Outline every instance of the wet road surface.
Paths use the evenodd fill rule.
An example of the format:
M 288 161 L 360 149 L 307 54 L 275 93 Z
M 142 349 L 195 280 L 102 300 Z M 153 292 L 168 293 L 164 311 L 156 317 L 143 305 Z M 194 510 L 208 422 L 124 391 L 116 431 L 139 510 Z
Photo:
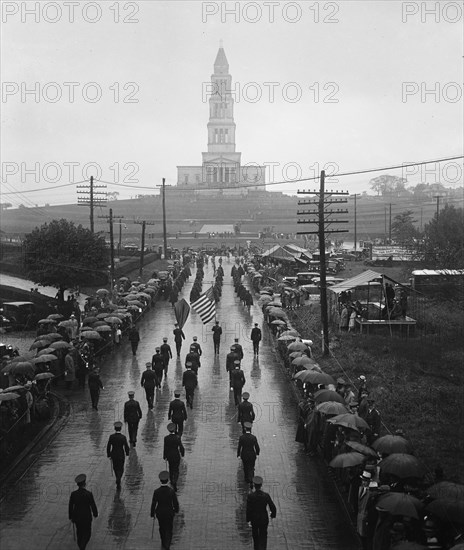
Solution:
M 161 548 L 157 522 L 151 539 L 153 522 L 149 516 L 153 490 L 159 486 L 158 473 L 166 467 L 162 457 L 164 437 L 167 433 L 167 411 L 175 389 L 180 388 L 185 356 L 195 334 L 204 350 L 194 405 L 184 428 L 183 442 L 186 451 L 180 467 L 179 490 L 180 513 L 175 518 L 172 548 L 191 550 L 252 548 L 251 528 L 245 523 L 245 505 L 248 488 L 244 482 L 241 462 L 235 455 L 241 431 L 225 367 L 225 357 L 235 337 L 239 337 L 245 354 L 242 366 L 247 380 L 243 391 L 248 391 L 257 415 L 253 430 L 262 449 L 256 464 L 256 473 L 264 478 L 263 489 L 270 493 L 277 507 L 277 518 L 269 522 L 268 549 L 356 550 L 358 545 L 326 474 L 325 466 L 317 460 L 308 458 L 295 441 L 296 421 L 296 405 L 286 377 L 277 362 L 267 330 L 264 326 L 259 358 L 253 360 L 253 348 L 249 336 L 254 322 L 262 323 L 262 312 L 256 304 L 249 313 L 237 300 L 229 274 L 231 265 L 224 262 L 225 275 L 223 293 L 217 316 L 223 329 L 220 355 L 214 357 L 211 324 L 204 326 L 196 313 L 192 311 L 184 329 L 186 337 L 180 359 L 176 361 L 172 332 L 175 319 L 170 303 L 162 301 L 146 314 L 139 327 L 141 338 L 137 356 L 133 357 L 127 342 L 103 364 L 100 374 L 105 388 L 101 394 L 98 413 L 91 408 L 88 390 L 76 390 L 67 395 L 72 405 L 72 414 L 66 427 L 16 485 L 4 487 L 0 507 L 0 543 L 2 550 L 57 549 L 77 548 L 67 510 L 70 492 L 76 488 L 74 477 L 80 473 L 87 473 L 87 488 L 93 492 L 100 515 L 93 523 L 89 550 Z M 106 457 L 106 443 L 113 430 L 113 422 L 123 418 L 123 405 L 131 388 L 135 391 L 143 412 L 136 448 L 131 448 L 122 482 L 122 490 L 117 492 L 109 461 Z M 175 356 L 170 362 L 167 378 L 156 392 L 154 409 L 149 412 L 140 379 L 145 366 L 164 336 L 168 337 Z M 182 293 L 187 300 L 195 274 L 195 268 Z M 212 267 L 206 267 L 203 291 L 212 279 Z

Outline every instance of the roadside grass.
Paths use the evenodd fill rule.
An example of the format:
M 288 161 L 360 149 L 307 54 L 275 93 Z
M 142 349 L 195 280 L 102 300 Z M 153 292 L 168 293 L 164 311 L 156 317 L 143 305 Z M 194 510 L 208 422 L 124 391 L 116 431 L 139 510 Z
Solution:
M 361 373 L 367 377 L 369 391 L 374 394 L 384 425 L 384 434 L 401 428 L 414 447 L 414 452 L 427 466 L 431 476 L 438 465 L 443 468 L 446 479 L 464 483 L 464 408 L 463 369 L 464 365 L 463 312 L 461 305 L 454 303 L 435 303 L 430 300 L 422 323 L 423 337 L 420 324 L 417 337 L 408 339 L 395 336 L 366 335 L 332 332 L 330 340 L 331 355 L 326 357 L 322 355 L 320 343 L 320 307 L 315 305 L 291 312 L 292 323 L 302 335 L 314 341 L 313 354 L 323 370 L 336 378 L 342 376 L 356 387 Z

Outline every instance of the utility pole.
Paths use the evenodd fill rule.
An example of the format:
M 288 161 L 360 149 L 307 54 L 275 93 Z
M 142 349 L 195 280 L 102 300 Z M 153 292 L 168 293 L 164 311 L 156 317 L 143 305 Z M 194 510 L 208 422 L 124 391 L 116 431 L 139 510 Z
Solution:
M 299 201 L 298 205 L 318 205 L 317 210 L 309 210 L 297 211 L 297 215 L 310 215 L 313 219 L 299 219 L 296 223 L 307 223 L 316 224 L 318 227 L 317 231 L 300 232 L 296 233 L 301 235 L 312 234 L 318 234 L 319 240 L 320 268 L 321 317 L 323 337 L 323 351 L 324 355 L 329 355 L 329 336 L 328 313 L 327 298 L 326 275 L 325 240 L 326 233 L 337 233 L 346 232 L 349 230 L 333 229 L 327 229 L 332 223 L 348 223 L 348 220 L 331 219 L 332 215 L 348 214 L 348 210 L 344 209 L 327 209 L 326 205 L 346 203 L 348 199 L 330 199 L 334 195 L 348 195 L 349 192 L 325 191 L 325 171 L 321 171 L 320 180 L 320 187 L 319 191 L 298 191 L 298 194 L 311 194 L 316 195 L 315 199 L 307 201 Z
M 113 220 L 116 219 L 121 219 L 125 216 L 113 216 L 113 211 L 111 207 L 109 211 L 109 216 L 99 216 L 99 218 L 104 218 L 109 222 L 110 226 L 109 230 L 110 236 L 110 288 L 111 294 L 113 291 L 113 286 L 115 275 L 115 271 L 114 248 L 114 243 Z
M 134 223 L 143 225 L 142 226 L 141 247 L 140 259 L 139 274 L 140 278 L 142 276 L 144 264 L 145 246 L 145 239 L 146 225 L 155 225 L 155 221 L 150 221 L 142 220 L 140 221 L 134 221 Z
M 438 223 L 439 214 L 439 210 L 440 196 L 436 195 L 438 196 L 433 197 L 436 199 L 437 203 L 436 212 L 436 217 Z
M 90 185 L 77 185 L 78 205 L 83 206 L 89 206 L 90 210 L 90 229 L 93 234 L 94 232 L 94 208 L 97 206 L 106 206 L 107 202 L 107 192 L 95 191 L 95 189 L 106 189 L 107 185 L 94 185 L 94 177 L 90 176 Z M 79 191 L 79 189 L 85 189 L 85 191 Z
M 392 205 L 390 202 L 389 207 L 389 244 L 391 244 L 392 236 Z
M 358 194 L 354 194 L 354 246 L 355 256 L 357 253 L 357 198 Z
M 166 221 L 166 214 L 165 193 L 165 178 L 162 178 L 162 200 L 163 222 L 163 240 L 164 254 L 164 258 L 167 259 L 167 242 Z
M 385 205 L 384 207 L 384 244 L 386 244 L 387 236 L 387 209 Z

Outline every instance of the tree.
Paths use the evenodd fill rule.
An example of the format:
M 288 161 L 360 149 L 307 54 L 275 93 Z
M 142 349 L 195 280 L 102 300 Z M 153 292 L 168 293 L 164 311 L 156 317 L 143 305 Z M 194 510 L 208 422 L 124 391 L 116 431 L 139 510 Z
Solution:
M 118 198 L 120 193 L 116 191 L 112 192 L 108 192 L 107 195 L 107 199 L 111 201 L 115 201 L 119 199 Z
M 0 203 L 0 208 L 1 210 L 5 210 L 12 207 L 12 204 L 10 203 Z
M 377 192 L 377 195 L 393 195 L 391 194 L 398 195 L 405 190 L 405 184 L 407 183 L 407 179 L 396 176 L 386 174 L 381 176 L 371 179 L 369 183 L 372 189 Z
M 27 275 L 37 284 L 56 286 L 59 290 L 59 299 L 63 299 L 65 289 L 84 284 L 98 283 L 105 279 L 108 260 L 108 251 L 106 247 L 104 238 L 94 235 L 91 231 L 64 219 L 52 221 L 41 226 L 25 236 L 24 245 L 24 264 Z
M 464 269 L 464 212 L 463 208 L 456 208 L 447 204 L 439 213 L 438 218 L 436 213 L 432 220 L 425 225 L 423 242 L 421 248 L 421 254 L 423 258 L 429 266 L 444 269 Z
M 414 214 L 412 210 L 408 210 L 395 215 L 392 225 L 392 235 L 395 241 L 403 245 L 412 245 L 419 236 L 419 232 L 414 225 L 418 221 L 413 219 Z

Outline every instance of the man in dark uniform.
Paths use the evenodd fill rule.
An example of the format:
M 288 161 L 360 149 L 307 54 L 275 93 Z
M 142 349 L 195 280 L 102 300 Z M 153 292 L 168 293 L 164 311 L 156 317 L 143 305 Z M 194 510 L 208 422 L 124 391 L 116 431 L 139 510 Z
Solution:
M 125 456 L 129 456 L 129 446 L 126 437 L 121 432 L 123 424 L 119 421 L 114 423 L 115 433 L 110 436 L 107 445 L 107 457 L 111 459 L 114 473 L 115 473 L 117 490 L 121 488 L 121 480 L 124 470 Z
M 380 413 L 377 409 L 375 404 L 375 400 L 373 396 L 369 395 L 367 399 L 368 407 L 367 413 L 365 419 L 370 428 L 370 432 L 368 434 L 368 444 L 371 445 L 379 436 L 381 425 L 381 417 Z
M 148 406 L 149 409 L 153 409 L 154 395 L 155 388 L 158 384 L 158 378 L 156 373 L 152 369 L 152 363 L 148 362 L 146 364 L 146 371 L 143 372 L 141 379 L 141 386 L 145 389 Z
M 135 325 L 129 329 L 128 336 L 128 338 L 131 344 L 132 352 L 132 353 L 135 357 L 137 350 L 140 339 L 140 336 L 138 331 Z
M 201 346 L 198 342 L 198 337 L 194 335 L 192 345 L 191 343 L 190 348 L 194 348 L 195 351 L 198 355 L 200 358 L 202 355 L 202 350 Z
M 246 381 L 243 370 L 240 367 L 240 362 L 237 358 L 234 362 L 234 369 L 231 373 L 235 404 L 237 407 L 240 403 L 242 393 L 242 389 Z
M 234 369 L 234 364 L 235 360 L 239 359 L 238 355 L 235 350 L 234 346 L 231 346 L 230 351 L 227 355 L 226 358 L 226 370 L 229 374 L 229 381 L 230 389 L 233 390 L 232 383 L 232 372 Z
M 168 341 L 167 337 L 163 337 L 163 343 L 160 347 L 160 352 L 163 357 L 164 361 L 164 371 L 165 375 L 167 375 L 168 369 L 168 365 L 171 358 L 172 360 L 172 351 L 170 345 L 166 342 Z
M 183 427 L 184 423 L 187 419 L 187 413 L 186 409 L 185 404 L 180 398 L 180 391 L 175 391 L 174 395 L 175 399 L 170 402 L 168 413 L 168 420 L 169 420 L 176 425 L 176 433 L 181 437 L 183 433 Z
M 182 330 L 176 322 L 175 327 L 173 331 L 175 343 L 176 344 L 177 356 L 180 356 L 180 353 L 182 345 L 182 340 L 184 339 L 185 341 L 185 336 Z
M 235 352 L 240 360 L 240 361 L 243 359 L 244 355 L 242 346 L 239 343 L 239 338 L 235 338 L 234 340 L 234 344 L 231 346 L 234 348 Z
M 245 429 L 245 433 L 240 436 L 237 451 L 237 457 L 242 459 L 245 477 L 245 482 L 250 484 L 251 487 L 254 474 L 254 469 L 256 458 L 260 453 L 260 448 L 256 437 L 251 432 L 252 424 L 246 421 L 244 424 Z
M 253 345 L 254 355 L 258 355 L 259 351 L 259 342 L 260 342 L 262 338 L 262 334 L 261 330 L 258 326 L 258 323 L 255 323 L 254 327 L 251 332 L 251 339 L 253 343 Z
M 245 433 L 245 429 L 244 425 L 246 421 L 247 422 L 252 424 L 255 419 L 255 413 L 252 404 L 248 401 L 250 396 L 248 392 L 243 392 L 242 397 L 243 401 L 238 405 L 238 417 L 237 421 L 242 424 L 242 433 Z
M 213 335 L 214 351 L 217 356 L 219 353 L 220 344 L 220 340 L 222 333 L 222 329 L 219 325 L 219 321 L 215 321 L 215 326 L 212 327 Z
M 174 491 L 177 491 L 177 482 L 179 475 L 179 468 L 181 457 L 185 455 L 185 450 L 182 444 L 180 436 L 175 433 L 176 429 L 176 425 L 172 422 L 168 424 L 167 428 L 170 433 L 164 439 L 163 459 L 169 463 L 169 475 L 171 484 Z
M 92 404 L 92 409 L 98 410 L 98 404 L 99 400 L 100 390 L 104 388 L 99 374 L 100 372 L 99 368 L 95 368 L 89 373 L 88 380 L 88 385 L 90 393 Z
M 156 514 L 159 524 L 159 530 L 163 549 L 168 550 L 170 549 L 173 531 L 173 523 L 174 515 L 179 512 L 179 505 L 177 497 L 174 490 L 167 485 L 169 478 L 169 472 L 163 470 L 159 475 L 161 486 L 154 491 L 152 500 L 150 517 L 154 518 Z
M 160 352 L 160 347 L 155 347 L 155 353 L 152 357 L 152 361 L 151 362 L 153 370 L 156 376 L 157 381 L 156 386 L 157 388 L 161 388 L 161 384 L 163 376 L 165 366 L 164 359 Z
M 135 391 L 128 391 L 129 400 L 124 404 L 124 421 L 128 423 L 129 441 L 134 448 L 136 446 L 138 426 L 139 422 L 142 417 L 142 413 L 139 402 L 134 399 Z
M 185 388 L 186 392 L 186 397 L 187 405 L 193 410 L 193 401 L 195 388 L 198 386 L 197 376 L 192 370 L 192 366 L 191 362 L 187 362 L 186 365 L 187 370 L 183 374 L 182 384 Z
M 195 351 L 195 347 L 191 346 L 189 352 L 186 356 L 185 363 L 190 362 L 192 363 L 192 371 L 196 374 L 198 374 L 198 370 L 201 365 L 200 360 L 200 358 L 199 354 Z
M 89 491 L 85 489 L 86 483 L 86 474 L 80 474 L 74 479 L 78 486 L 78 490 L 71 492 L 68 510 L 69 518 L 76 526 L 78 546 L 80 550 L 85 550 L 91 536 L 92 514 L 94 518 L 98 517 L 98 511 L 94 499 L 93 494 Z
M 252 533 L 254 545 L 254 550 L 267 550 L 267 533 L 269 521 L 267 507 L 269 506 L 271 519 L 276 517 L 276 507 L 268 493 L 264 492 L 261 488 L 264 480 L 259 476 L 254 476 L 253 481 L 255 491 L 248 494 L 246 510 L 246 521 L 252 525 Z

